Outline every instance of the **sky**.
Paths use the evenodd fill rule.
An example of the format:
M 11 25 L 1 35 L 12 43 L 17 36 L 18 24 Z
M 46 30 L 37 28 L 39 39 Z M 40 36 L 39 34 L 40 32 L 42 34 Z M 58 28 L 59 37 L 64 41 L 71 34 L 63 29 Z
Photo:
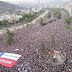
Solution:
M 38 0 L 0 0 L 1 1 L 7 1 L 12 3 L 15 2 L 34 2 Z
M 19 2 L 32 2 L 32 3 L 40 1 L 40 2 L 51 2 L 51 1 L 59 1 L 59 0 L 0 0 L 0 1 L 7 1 L 7 2 L 11 2 L 11 3 L 17 2 L 18 4 Z M 62 0 L 62 1 L 69 1 L 69 0 Z M 61 0 L 60 0 L 61 1 Z

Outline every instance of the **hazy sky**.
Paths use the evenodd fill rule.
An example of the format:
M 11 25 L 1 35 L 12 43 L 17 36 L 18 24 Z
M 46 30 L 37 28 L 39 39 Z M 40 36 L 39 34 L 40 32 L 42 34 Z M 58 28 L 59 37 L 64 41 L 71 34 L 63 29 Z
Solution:
M 13 2 L 11 3 L 16 2 L 27 2 L 25 1 L 30 2 L 34 2 L 38 0 L 0 0 L 0 1 L 4 1 Z
M 14 2 L 38 2 L 38 1 L 41 1 L 41 2 L 59 1 L 59 0 L 0 0 L 0 1 L 8 1 L 8 2 L 14 3 Z M 62 0 L 62 1 L 69 1 L 69 0 Z M 60 0 L 61 1 L 61 0 Z

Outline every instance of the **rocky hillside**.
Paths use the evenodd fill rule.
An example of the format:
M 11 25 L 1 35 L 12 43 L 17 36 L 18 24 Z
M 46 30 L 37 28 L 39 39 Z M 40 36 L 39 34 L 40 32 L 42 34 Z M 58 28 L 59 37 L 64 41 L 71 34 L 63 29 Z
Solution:
M 21 8 L 19 6 L 11 4 L 6 2 L 0 1 L 0 13 L 2 13 L 7 11 L 11 11 Z

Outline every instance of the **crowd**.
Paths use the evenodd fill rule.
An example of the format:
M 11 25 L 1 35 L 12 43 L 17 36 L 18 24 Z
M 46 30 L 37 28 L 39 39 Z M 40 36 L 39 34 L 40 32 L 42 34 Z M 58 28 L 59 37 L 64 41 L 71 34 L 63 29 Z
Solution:
M 21 56 L 20 58 L 15 64 L 12 68 L 10 68 L 0 65 L 0 72 L 66 72 L 72 70 L 72 48 L 71 44 L 72 46 L 72 40 L 71 42 L 72 36 L 72 32 L 69 32 L 69 30 L 65 28 L 64 24 L 64 20 L 67 16 L 67 15 L 63 10 L 62 13 L 62 18 L 58 20 L 57 18 L 56 22 L 50 23 L 48 23 L 48 24 L 44 26 L 40 26 L 40 23 L 37 23 L 29 26 L 23 29 L 18 30 L 13 32 L 14 35 L 13 36 L 14 40 L 12 44 L 10 45 L 6 45 L 4 41 L 5 39 L 5 35 L 1 35 L 0 38 L 0 51 L 2 52 L 6 52 L 20 54 Z M 59 65 L 55 65 L 51 63 L 50 58 L 49 52 L 52 50 L 55 50 L 62 51 L 66 53 L 66 60 L 63 64 Z M 41 47 L 40 43 L 42 42 L 40 41 L 43 41 L 45 45 L 46 49 L 46 54 L 44 55 L 42 54 L 40 49 Z M 53 44 L 50 43 L 51 34 L 54 34 L 55 38 L 55 43 Z M 49 18 L 44 18 L 44 21 L 47 21 L 48 19 Z

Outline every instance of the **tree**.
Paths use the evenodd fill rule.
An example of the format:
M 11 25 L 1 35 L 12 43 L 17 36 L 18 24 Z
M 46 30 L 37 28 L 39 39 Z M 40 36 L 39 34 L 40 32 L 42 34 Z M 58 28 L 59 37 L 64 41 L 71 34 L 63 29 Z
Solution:
M 68 30 L 69 28 L 69 24 L 67 23 L 65 23 L 65 26 Z
M 56 14 L 56 16 L 59 20 L 61 18 L 61 14 Z
M 1 23 L 3 27 L 9 26 L 9 24 L 7 20 L 2 20 Z
M 20 17 L 19 22 L 23 22 L 23 18 L 21 18 Z
M 6 30 L 6 34 L 7 34 L 5 39 L 5 43 L 10 45 L 13 41 L 12 33 L 7 29 Z
M 48 12 L 48 18 L 51 18 L 51 12 Z
M 0 28 L 2 25 L 0 20 L 0 22 Z
M 50 57 L 53 58 L 55 54 L 54 51 L 51 51 L 50 53 Z
M 53 22 L 52 18 L 50 21 L 49 19 L 49 23 Z
M 14 25 L 15 20 L 12 20 L 12 21 Z
M 43 18 L 40 18 L 40 25 L 42 26 L 48 24 L 44 22 L 43 23 Z
M 43 42 L 42 40 L 40 46 L 41 44 L 41 51 L 44 56 L 46 53 L 45 44 Z
M 52 33 L 51 37 L 51 41 L 50 41 L 53 45 L 55 41 L 54 36 Z
M 12 33 L 7 29 L 6 28 L 6 33 L 11 36 L 12 36 Z
M 71 18 L 69 17 L 65 19 L 65 23 L 66 23 L 70 24 L 71 20 Z

